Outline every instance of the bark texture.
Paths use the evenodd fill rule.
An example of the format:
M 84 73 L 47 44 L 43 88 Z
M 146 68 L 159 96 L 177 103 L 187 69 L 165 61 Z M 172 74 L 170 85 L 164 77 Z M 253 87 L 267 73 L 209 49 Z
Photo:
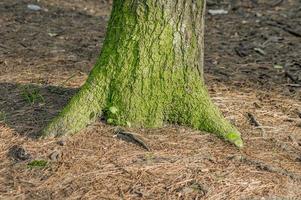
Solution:
M 100 115 L 104 115 L 108 122 L 115 125 L 122 125 L 138 127 L 160 127 L 165 122 L 177 123 L 216 134 L 222 137 L 238 146 L 242 146 L 242 141 L 239 133 L 230 123 L 225 120 L 211 101 L 205 86 L 203 78 L 204 22 L 205 0 L 114 0 L 113 8 L 108 27 L 106 38 L 99 58 L 88 79 L 82 88 L 62 111 L 48 126 L 43 132 L 44 136 L 55 136 L 75 133 L 97 119 Z

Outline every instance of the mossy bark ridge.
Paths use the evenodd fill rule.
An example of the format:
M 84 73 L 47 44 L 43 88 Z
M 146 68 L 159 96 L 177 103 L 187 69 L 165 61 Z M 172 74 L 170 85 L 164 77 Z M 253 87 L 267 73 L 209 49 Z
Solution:
M 102 51 L 96 64 L 82 88 L 71 100 L 62 111 L 43 131 L 43 136 L 56 136 L 76 133 L 98 118 L 101 114 L 105 116 L 108 122 L 115 125 L 126 125 L 136 127 L 160 127 L 165 122 L 175 123 L 216 134 L 240 147 L 243 145 L 239 132 L 227 121 L 223 117 L 211 101 L 203 81 L 204 20 L 205 0 L 115 0 Z

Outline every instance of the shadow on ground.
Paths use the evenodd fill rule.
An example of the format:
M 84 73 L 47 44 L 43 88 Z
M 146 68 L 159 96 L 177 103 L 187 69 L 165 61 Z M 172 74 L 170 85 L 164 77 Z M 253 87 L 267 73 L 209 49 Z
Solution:
M 40 130 L 55 116 L 75 93 L 77 89 L 68 88 L 52 86 L 48 86 L 28 84 L 0 83 L 0 109 L 0 121 L 2 121 L 11 128 L 17 132 L 15 133 L 33 138 L 35 138 Z

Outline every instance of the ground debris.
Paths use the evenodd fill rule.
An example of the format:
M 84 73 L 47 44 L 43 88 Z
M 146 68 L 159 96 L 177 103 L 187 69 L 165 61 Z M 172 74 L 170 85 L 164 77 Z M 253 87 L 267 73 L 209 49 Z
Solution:
M 255 116 L 251 113 L 247 112 L 247 117 L 248 117 L 251 124 L 252 125 L 253 125 L 258 128 L 262 131 L 262 136 L 265 137 L 266 137 L 266 134 L 264 129 L 260 123 L 256 120 Z
M 296 79 L 294 77 L 290 72 L 286 71 L 285 72 L 285 77 L 289 78 L 290 80 L 297 84 L 300 82 Z
M 49 156 L 49 158 L 53 161 L 58 161 L 60 159 L 61 155 L 62 154 L 58 151 L 56 151 L 52 152 Z
M 24 148 L 18 145 L 15 145 L 9 149 L 8 156 L 12 158 L 16 161 L 23 161 L 31 159 L 32 156 L 27 152 L 26 151 Z
M 116 135 L 114 135 L 118 138 L 127 142 L 135 144 L 143 148 L 148 151 L 150 151 L 150 149 L 145 143 L 142 139 L 141 136 L 138 135 L 130 132 L 127 132 L 121 129 L 117 129 L 115 132 Z
M 58 141 L 57 140 L 57 144 L 61 146 L 65 146 L 66 145 L 66 141 L 63 139 Z
M 247 114 L 251 124 L 257 127 L 260 127 L 261 125 L 256 119 L 254 115 L 253 114 L 248 112 Z
M 29 9 L 34 11 L 38 11 L 41 10 L 41 7 L 37 5 L 32 4 L 28 4 L 27 7 Z
M 276 0 L 270 5 L 273 7 L 279 6 L 285 1 L 283 0 Z
M 228 14 L 228 11 L 223 9 L 216 9 L 218 10 L 209 9 L 208 12 L 210 15 L 221 15 Z
M 258 160 L 252 159 L 242 155 L 240 156 L 234 156 L 229 159 L 234 160 L 236 160 L 241 162 L 242 163 L 247 165 L 256 167 L 256 169 L 263 171 L 271 172 L 272 173 L 276 173 L 281 175 L 286 176 L 296 181 L 301 182 L 301 176 L 285 169 L 280 168 L 276 167 L 273 166 Z
M 301 37 L 301 33 L 300 30 L 294 27 L 293 29 L 291 25 L 275 20 L 271 19 L 270 20 L 272 21 L 267 22 L 268 25 L 273 26 L 279 28 L 288 33 L 296 37 Z

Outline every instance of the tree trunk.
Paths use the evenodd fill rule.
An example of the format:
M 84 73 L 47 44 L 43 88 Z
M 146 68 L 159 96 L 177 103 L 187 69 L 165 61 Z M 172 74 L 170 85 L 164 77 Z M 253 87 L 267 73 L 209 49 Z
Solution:
M 44 136 L 55 136 L 75 133 L 82 129 L 102 115 L 106 118 L 107 122 L 116 125 L 139 127 L 160 127 L 165 122 L 175 123 L 217 134 L 222 137 L 240 147 L 242 143 L 239 132 L 228 122 L 224 119 L 218 110 L 211 101 L 205 86 L 203 78 L 204 24 L 205 0 L 115 0 L 110 20 L 108 26 L 106 38 L 99 58 L 88 79 L 85 84 L 58 116 L 48 126 L 43 132 Z

